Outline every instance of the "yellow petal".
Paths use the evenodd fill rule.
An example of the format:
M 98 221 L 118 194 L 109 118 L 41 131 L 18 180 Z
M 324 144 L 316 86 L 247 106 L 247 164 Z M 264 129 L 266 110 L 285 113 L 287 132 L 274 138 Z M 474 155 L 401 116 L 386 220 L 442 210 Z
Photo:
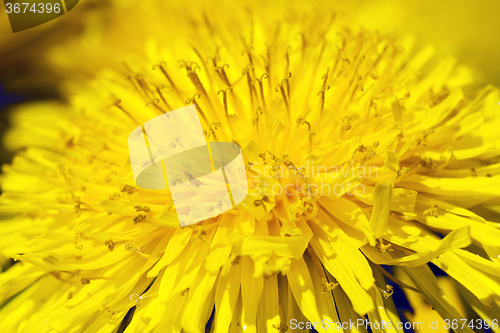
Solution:
M 215 332 L 227 332 L 232 320 L 236 315 L 238 307 L 236 306 L 240 292 L 241 276 L 241 264 L 236 264 L 231 267 L 230 272 L 226 275 L 220 277 L 216 284 L 215 301 L 215 315 L 214 322 Z M 240 301 L 241 303 L 241 296 Z
M 441 289 L 436 278 L 428 266 L 424 265 L 425 266 L 413 267 L 405 267 L 404 271 L 415 285 L 427 302 L 440 314 L 443 319 L 454 320 L 454 319 L 459 322 L 462 318 L 455 308 L 451 305 L 446 296 Z M 467 327 L 459 327 L 455 332 L 474 333 L 471 329 Z
M 392 197 L 393 184 L 389 183 L 377 183 L 374 190 L 373 195 L 373 207 L 372 214 L 370 218 L 370 225 L 373 232 L 375 238 L 381 237 L 385 232 L 387 228 L 389 214 Z
M 255 269 L 253 261 L 248 256 L 244 256 L 242 261 L 241 290 L 243 311 L 242 312 L 242 324 L 246 331 L 252 332 L 256 332 L 257 328 L 256 324 L 257 316 L 257 310 L 262 293 L 264 284 L 263 277 L 259 276 L 255 277 L 254 274 Z M 267 295 L 263 296 L 267 298 Z
M 332 246 L 333 240 L 323 231 L 312 222 L 311 227 L 314 232 L 314 236 L 311 240 L 312 247 L 325 268 L 333 275 L 340 285 L 345 291 L 353 304 L 354 310 L 359 314 L 363 315 L 374 308 L 373 300 L 355 277 L 359 272 L 354 273 L 351 267 L 353 262 L 351 258 L 355 258 L 355 262 L 359 264 L 363 268 L 363 260 L 359 261 L 354 255 L 354 257 L 337 254 L 340 248 L 333 250 Z M 371 273 L 363 277 L 363 281 L 367 284 L 373 284 L 374 279 Z M 367 265 L 366 258 L 364 264 Z
M 388 259 L 391 255 L 385 257 L 377 250 L 371 246 L 364 246 L 362 249 L 363 253 L 372 261 L 377 264 L 407 266 L 413 267 L 422 265 L 438 257 L 444 253 L 452 250 L 466 247 L 471 244 L 470 235 L 470 228 L 465 227 L 454 231 L 449 234 L 442 240 L 438 243 L 436 243 L 437 247 L 424 252 L 420 252 L 395 259 Z
M 316 303 L 316 296 L 313 283 L 308 269 L 306 264 L 302 258 L 295 260 L 292 264 L 289 272 L 287 275 L 289 285 L 295 299 L 301 311 L 307 318 L 310 322 L 320 322 L 322 318 L 319 314 Z
M 339 315 L 341 324 L 346 323 L 360 323 L 365 320 L 361 316 L 354 312 L 353 307 L 349 299 L 344 291 L 340 288 L 334 288 L 333 290 L 334 298 L 337 304 L 337 308 Z M 351 333 L 368 333 L 364 325 L 354 325 L 348 325 L 345 331 Z
M 260 302 L 258 307 L 257 318 L 257 330 L 261 332 L 272 331 L 272 329 L 279 328 L 281 321 L 279 310 L 280 304 L 279 306 L 278 284 L 276 275 L 272 275 L 264 279 L 264 283 L 263 292 L 264 297 L 261 297 Z
M 182 326 L 187 332 L 200 333 L 205 332 L 205 327 L 213 308 L 215 291 L 213 288 L 218 275 L 207 272 L 205 268 L 201 267 L 196 278 L 189 288 L 188 299 L 187 303 L 183 310 L 182 319 Z
M 325 198 L 320 198 L 321 205 L 327 210 L 325 211 L 329 213 L 341 221 L 363 232 L 370 243 L 370 244 L 375 245 L 375 239 L 373 234 L 371 230 L 370 224 L 361 208 L 354 203 L 342 197 L 340 197 L 333 201 Z
M 193 232 L 191 228 L 180 228 L 176 229 L 174 233 L 170 239 L 168 244 L 165 250 L 165 253 L 162 257 L 156 264 L 148 273 L 148 277 L 154 277 L 158 275 L 161 269 L 162 269 L 174 261 L 180 253 L 184 250 L 188 243 Z

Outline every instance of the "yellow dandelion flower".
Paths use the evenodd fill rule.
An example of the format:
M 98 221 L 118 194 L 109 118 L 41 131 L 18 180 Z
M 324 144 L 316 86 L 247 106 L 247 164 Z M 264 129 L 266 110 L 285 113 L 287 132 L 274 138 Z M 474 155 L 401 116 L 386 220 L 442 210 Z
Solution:
M 430 71 L 423 70 L 434 51 L 426 47 L 412 57 L 411 39 L 396 40 L 372 31 L 352 29 L 340 15 L 333 11 L 291 10 L 282 15 L 257 8 L 253 11 L 226 11 L 227 22 L 199 13 L 189 14 L 177 36 L 166 42 L 154 31 L 143 49 L 136 47 L 127 54 L 113 53 L 118 65 L 103 69 L 89 82 L 74 80 L 67 85 L 70 105 L 57 102 L 40 102 L 21 106 L 13 115 L 13 126 L 4 141 L 10 149 L 24 148 L 10 165 L 3 166 L 0 232 L 0 327 L 7 332 L 117 332 L 203 332 L 211 316 L 210 332 L 301 332 L 314 328 L 320 332 L 367 332 L 365 325 L 349 325 L 353 322 L 389 323 L 378 331 L 402 332 L 401 318 L 391 297 L 393 288 L 386 280 L 419 294 L 443 320 L 460 322 L 457 332 L 473 332 L 470 326 L 462 326 L 460 311 L 450 302 L 427 263 L 431 262 L 449 275 L 473 312 L 492 325 L 500 309 L 499 224 L 489 218 L 498 214 L 500 171 L 498 152 L 500 116 L 498 89 L 489 86 L 477 92 L 461 90 L 472 81 L 469 71 L 448 58 Z M 139 124 L 187 104 L 195 104 L 208 142 L 223 141 L 238 143 L 243 153 L 250 191 L 245 201 L 224 214 L 181 229 L 169 190 L 148 190 L 136 186 L 130 164 L 127 137 Z M 394 276 L 385 267 L 398 268 Z

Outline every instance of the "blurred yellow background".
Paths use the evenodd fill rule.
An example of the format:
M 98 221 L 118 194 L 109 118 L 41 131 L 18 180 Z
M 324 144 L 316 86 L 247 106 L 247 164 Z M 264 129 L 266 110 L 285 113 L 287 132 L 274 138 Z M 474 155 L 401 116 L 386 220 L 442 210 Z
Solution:
M 436 47 L 436 58 L 443 58 L 451 55 L 455 57 L 462 63 L 476 70 L 478 75 L 478 79 L 483 83 L 493 83 L 500 87 L 500 0 L 480 0 L 476 1 L 464 0 L 429 0 L 411 1 L 377 0 L 375 1 L 358 1 L 360 11 L 356 23 L 368 28 L 372 27 L 395 36 L 409 34 L 415 34 L 417 48 L 430 43 Z
M 72 75 L 71 70 L 75 68 L 74 64 L 68 68 L 72 55 L 85 57 L 85 53 L 95 52 L 96 47 L 86 47 L 76 52 L 70 41 L 78 40 L 82 36 L 104 46 L 112 43 L 125 44 L 129 43 L 133 35 L 141 36 L 161 30 L 164 35 L 175 34 L 175 31 L 165 31 L 165 26 L 157 27 L 145 18 L 153 12 L 156 5 L 159 11 L 184 9 L 176 12 L 199 10 L 205 9 L 209 16 L 212 11 L 224 11 L 229 8 L 247 10 L 247 2 L 217 1 L 156 1 L 150 0 L 146 3 L 137 1 L 121 0 L 83 0 L 75 9 L 62 17 L 35 28 L 14 34 L 3 29 L 0 34 L 0 84 L 11 90 L 50 93 L 66 75 Z M 264 10 L 285 11 L 291 8 L 299 10 L 305 6 L 312 7 L 318 10 L 337 10 L 353 28 L 377 29 L 381 32 L 396 37 L 415 36 L 415 51 L 428 44 L 434 45 L 436 50 L 435 61 L 452 55 L 460 63 L 472 68 L 478 83 L 485 84 L 490 83 L 500 86 L 500 0 L 480 0 L 476 1 L 458 0 L 431 1 L 388 0 L 311 1 L 251 1 L 252 7 Z M 49 52 L 55 48 L 69 48 L 65 66 L 61 66 L 52 58 Z M 3 5 L 0 5 L 0 28 L 8 25 Z M 78 66 L 88 67 L 100 65 L 94 62 L 82 63 L 77 60 Z

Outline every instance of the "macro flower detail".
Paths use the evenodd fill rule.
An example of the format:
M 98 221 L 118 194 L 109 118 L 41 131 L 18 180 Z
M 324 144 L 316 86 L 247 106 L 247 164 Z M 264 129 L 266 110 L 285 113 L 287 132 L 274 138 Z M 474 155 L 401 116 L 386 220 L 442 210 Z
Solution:
M 4 331 L 51 332 L 204 332 L 296 332 L 290 322 L 347 322 L 367 318 L 373 322 L 392 322 L 395 327 L 381 330 L 402 332 L 396 325 L 401 319 L 392 299 L 393 289 L 386 279 L 408 290 L 418 292 L 443 319 L 460 319 L 463 315 L 448 300 L 427 263 L 431 262 L 449 275 L 469 307 L 482 319 L 492 321 L 500 311 L 499 224 L 490 218 L 498 213 L 500 170 L 497 145 L 500 141 L 500 93 L 491 85 L 476 91 L 467 88 L 472 81 L 470 71 L 448 58 L 432 69 L 425 67 L 433 54 L 431 47 L 412 53 L 412 39 L 395 40 L 375 32 L 350 27 L 337 13 L 307 11 L 269 18 L 260 11 L 232 24 L 193 13 L 189 18 L 190 25 L 171 44 L 153 37 L 124 54 L 116 51 L 114 64 L 102 67 L 91 80 L 70 79 L 65 86 L 69 103 L 43 102 L 21 105 L 12 116 L 13 125 L 4 142 L 11 149 L 27 148 L 19 152 L 11 165 L 4 165 L 1 178 L 0 219 L 0 326 Z M 183 228 L 179 226 L 170 188 L 156 190 L 137 187 L 131 167 L 127 141 L 129 133 L 148 120 L 188 105 L 195 105 L 207 142 L 234 142 L 241 150 L 248 182 L 248 196 L 234 208 L 218 216 Z M 345 332 L 346 328 L 315 328 L 320 332 Z M 191 178 L 193 188 L 205 186 Z M 455 331 L 473 332 L 468 326 Z

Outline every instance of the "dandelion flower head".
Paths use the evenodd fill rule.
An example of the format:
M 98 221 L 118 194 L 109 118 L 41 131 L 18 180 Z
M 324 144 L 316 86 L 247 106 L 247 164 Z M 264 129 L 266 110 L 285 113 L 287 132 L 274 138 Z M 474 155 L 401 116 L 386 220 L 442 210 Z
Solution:
M 401 321 L 385 278 L 418 292 L 445 319 L 461 319 L 460 313 L 447 299 L 427 263 L 431 262 L 451 277 L 470 308 L 481 318 L 492 320 L 500 311 L 499 224 L 490 220 L 498 210 L 500 166 L 498 157 L 500 98 L 497 88 L 489 86 L 476 91 L 464 90 L 473 80 L 469 70 L 447 58 L 432 68 L 425 67 L 434 52 L 430 47 L 413 52 L 411 38 L 396 39 L 364 28 L 352 27 L 341 12 L 292 7 L 282 11 L 251 5 L 245 10 L 226 7 L 211 11 L 190 9 L 188 15 L 161 5 L 139 29 L 147 39 L 131 35 L 116 41 L 111 33 L 108 45 L 63 58 L 61 48 L 53 53 L 56 62 L 96 69 L 92 79 L 71 78 L 63 85 L 69 102 L 38 102 L 20 106 L 12 118 L 14 125 L 4 140 L 9 149 L 23 148 L 9 165 L 3 166 L 0 232 L 0 303 L 0 325 L 6 332 L 116 332 L 203 332 L 210 317 L 212 332 L 291 332 L 290 320 L 345 322 L 366 317 L 372 321 Z M 207 141 L 233 141 L 242 148 L 250 190 L 246 199 L 234 209 L 189 227 L 179 227 L 169 190 L 146 190 L 135 185 L 126 144 L 129 133 L 141 123 L 187 104 L 196 105 Z M 396 279 L 382 265 L 393 266 L 408 277 L 407 284 Z M 115 62 L 110 66 L 94 59 L 105 53 Z M 175 33 L 160 27 L 176 25 Z

